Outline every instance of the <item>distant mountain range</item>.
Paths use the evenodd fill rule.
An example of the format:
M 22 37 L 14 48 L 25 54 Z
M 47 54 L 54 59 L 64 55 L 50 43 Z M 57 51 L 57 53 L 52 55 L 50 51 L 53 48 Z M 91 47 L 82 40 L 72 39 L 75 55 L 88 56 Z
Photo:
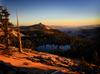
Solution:
M 53 29 L 61 31 L 69 34 L 70 33 L 74 34 L 75 33 L 81 31 L 79 30 L 88 29 L 92 29 L 98 27 L 100 27 L 100 24 L 90 25 L 77 27 L 73 27 L 61 26 L 49 25 L 50 26 L 40 23 L 36 24 L 35 24 L 28 26 L 20 26 L 21 32 L 22 30 L 25 31 L 25 30 L 27 31 L 31 30 L 29 31 L 36 30 L 48 30 Z
M 74 36 L 72 37 L 76 36 L 90 38 L 91 39 L 92 37 L 93 39 L 96 34 L 97 33 L 94 33 L 98 31 L 96 30 L 100 28 L 100 24 L 88 26 L 75 27 L 71 27 L 57 26 L 48 26 L 41 23 L 37 24 L 36 24 L 29 26 L 20 26 L 20 29 L 23 35 L 24 34 L 27 36 L 31 36 L 35 37 L 35 36 L 39 37 L 40 35 L 44 37 L 48 35 L 49 37 L 50 35 L 53 36 L 51 35 L 55 36 L 56 34 L 56 37 L 60 37 L 61 38 L 62 37 L 63 38 L 67 36 L 67 37 L 70 36 Z
M 100 27 L 100 24 L 95 24 L 97 25 L 90 25 L 77 27 L 72 27 L 60 26 L 51 26 L 52 28 L 57 29 L 72 36 L 78 35 L 79 34 L 81 30 L 90 30 Z

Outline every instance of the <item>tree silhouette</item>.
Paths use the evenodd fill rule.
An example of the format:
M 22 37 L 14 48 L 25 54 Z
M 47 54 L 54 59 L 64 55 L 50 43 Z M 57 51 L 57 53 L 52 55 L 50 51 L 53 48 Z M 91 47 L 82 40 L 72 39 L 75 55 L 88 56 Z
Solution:
M 6 49 L 8 49 L 9 45 L 9 37 L 8 28 L 9 18 L 8 18 L 10 14 L 8 13 L 7 8 L 3 7 L 5 6 L 0 6 L 0 26 L 4 33 L 6 44 L 5 42 L 6 46 Z

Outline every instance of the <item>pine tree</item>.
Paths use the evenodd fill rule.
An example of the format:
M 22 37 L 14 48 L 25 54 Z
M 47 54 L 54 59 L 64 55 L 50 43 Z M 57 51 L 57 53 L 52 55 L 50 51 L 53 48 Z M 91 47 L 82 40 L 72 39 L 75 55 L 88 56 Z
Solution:
M 9 36 L 10 38 L 8 30 L 9 20 L 9 15 L 10 15 L 7 10 L 8 9 L 3 6 L 0 6 L 0 26 L 2 30 L 3 30 L 5 35 L 5 39 L 6 49 L 8 49 L 10 45 L 9 41 L 10 42 Z M 18 17 L 17 15 L 17 21 L 18 33 L 19 47 L 19 52 L 22 52 L 22 48 L 21 37 L 19 26 Z
M 9 45 L 9 35 L 8 28 L 9 18 L 8 18 L 10 14 L 8 13 L 7 8 L 3 7 L 5 6 L 0 6 L 0 26 L 2 30 L 3 30 L 5 35 L 5 39 L 6 49 L 8 49 Z

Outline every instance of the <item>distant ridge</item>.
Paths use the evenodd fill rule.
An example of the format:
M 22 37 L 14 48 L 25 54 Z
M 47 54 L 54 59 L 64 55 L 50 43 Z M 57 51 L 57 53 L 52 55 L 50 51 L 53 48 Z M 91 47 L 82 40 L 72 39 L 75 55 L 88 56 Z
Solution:
M 35 24 L 28 27 L 33 27 L 35 29 L 43 30 L 50 29 L 50 27 L 45 25 L 41 23 L 37 23 L 39 24 Z

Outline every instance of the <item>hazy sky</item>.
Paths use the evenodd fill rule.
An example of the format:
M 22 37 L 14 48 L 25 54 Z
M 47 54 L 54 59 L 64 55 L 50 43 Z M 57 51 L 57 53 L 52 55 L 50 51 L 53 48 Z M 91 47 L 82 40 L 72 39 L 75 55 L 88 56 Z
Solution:
M 1 3 L 6 6 L 7 6 L 11 15 L 10 16 L 11 21 L 15 24 L 16 22 L 16 10 L 17 8 L 20 22 L 21 25 L 32 25 L 32 24 L 41 22 L 48 25 L 59 25 L 74 26 L 87 25 L 96 24 L 100 23 L 99 21 L 100 19 L 100 0 L 1 0 L 0 5 Z

